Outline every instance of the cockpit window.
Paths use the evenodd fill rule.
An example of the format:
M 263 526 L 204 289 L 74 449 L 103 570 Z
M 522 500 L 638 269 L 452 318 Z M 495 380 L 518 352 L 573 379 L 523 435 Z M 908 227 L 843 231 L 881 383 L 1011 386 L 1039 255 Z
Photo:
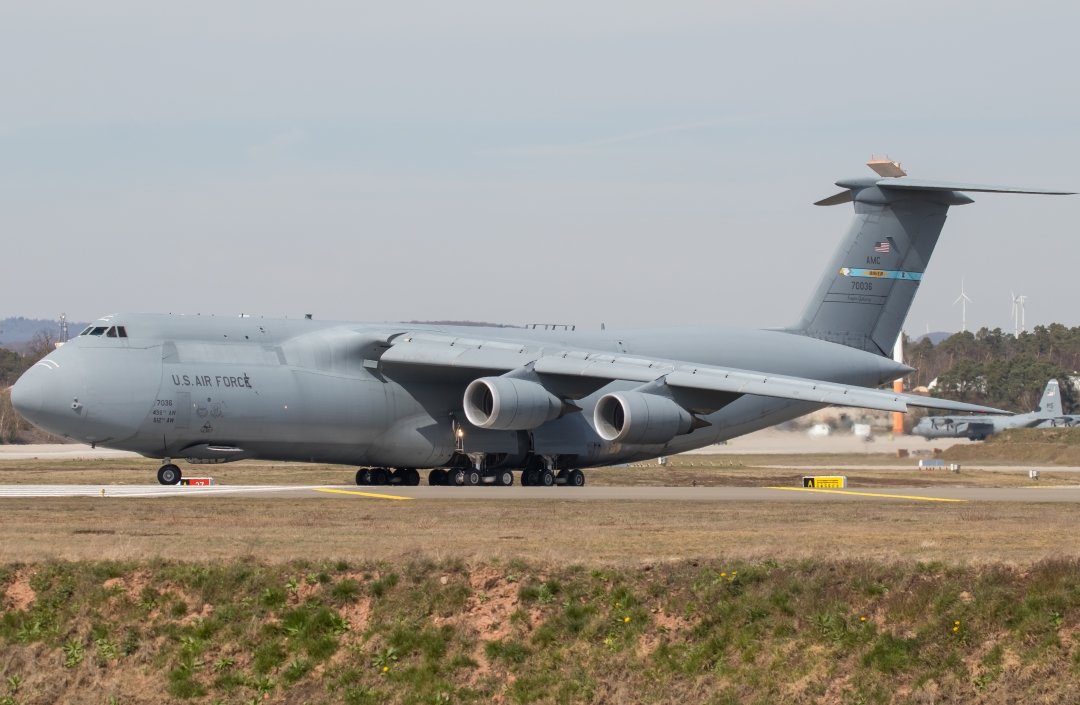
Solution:
M 94 336 L 104 336 L 110 338 L 127 338 L 126 326 L 114 326 L 110 327 L 102 326 L 89 326 L 78 335 L 83 336 L 89 335 Z

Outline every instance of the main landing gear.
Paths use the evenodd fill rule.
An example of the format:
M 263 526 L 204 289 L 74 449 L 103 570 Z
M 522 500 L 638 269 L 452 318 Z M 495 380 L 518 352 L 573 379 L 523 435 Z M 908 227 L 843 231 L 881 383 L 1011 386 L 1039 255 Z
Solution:
M 576 487 L 582 487 L 585 483 L 584 473 L 578 469 L 560 470 L 556 471 L 546 468 L 525 469 L 522 474 L 522 486 L 539 486 L 548 487 L 556 485 L 564 485 Z
M 508 487 L 514 484 L 515 468 L 500 467 L 503 458 L 487 458 L 458 453 L 451 459 L 449 467 L 433 468 L 427 472 L 427 485 L 432 486 L 483 486 Z M 530 453 L 524 460 L 520 481 L 523 486 L 551 487 L 558 485 L 580 487 L 585 485 L 585 474 L 577 468 L 558 468 L 559 464 L 572 462 L 571 458 L 540 456 Z M 420 475 L 416 469 L 410 468 L 393 469 L 376 467 L 357 469 L 355 481 L 359 486 L 383 486 L 390 485 L 415 486 L 420 483 Z
M 579 469 L 557 468 L 558 459 L 544 456 L 530 455 L 522 472 L 521 482 L 523 486 L 533 486 L 550 487 L 556 485 L 563 485 L 577 487 L 585 486 L 585 474 Z
M 355 483 L 359 486 L 380 486 L 391 485 L 416 486 L 420 484 L 420 474 L 415 468 L 400 468 L 396 469 L 386 468 L 361 468 L 356 472 Z
M 168 462 L 160 467 L 157 473 L 157 478 L 160 484 L 165 485 L 176 485 L 180 483 L 182 475 L 181 469 L 176 465 L 170 462 Z
M 461 467 L 457 468 L 435 468 L 428 473 L 428 485 L 433 486 L 498 486 L 507 487 L 514 484 L 514 472 L 509 469 L 501 469 L 493 471 L 483 471 L 470 467 Z M 585 485 L 585 475 L 580 469 L 566 469 L 556 471 L 541 465 L 528 467 L 522 470 L 520 482 L 522 486 L 550 487 L 560 485 L 580 487 Z
M 428 475 L 428 485 L 433 486 L 512 486 L 514 482 L 513 470 L 507 469 L 483 472 L 474 468 L 453 468 L 447 469 L 437 468 L 430 471 Z

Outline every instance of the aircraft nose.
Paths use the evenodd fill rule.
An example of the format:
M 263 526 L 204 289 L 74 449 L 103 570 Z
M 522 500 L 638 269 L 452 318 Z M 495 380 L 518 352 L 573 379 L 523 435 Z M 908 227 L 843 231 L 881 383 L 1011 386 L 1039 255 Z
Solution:
M 43 371 L 37 369 L 36 364 L 24 373 L 11 388 L 11 402 L 16 411 L 24 418 L 33 423 L 35 417 L 42 409 L 44 394 L 44 388 Z
M 16 411 L 25 419 L 37 427 L 57 435 L 68 436 L 77 430 L 83 419 L 79 402 L 80 386 L 77 371 L 66 357 L 60 364 L 52 354 L 34 365 L 19 378 L 11 390 L 11 402 Z

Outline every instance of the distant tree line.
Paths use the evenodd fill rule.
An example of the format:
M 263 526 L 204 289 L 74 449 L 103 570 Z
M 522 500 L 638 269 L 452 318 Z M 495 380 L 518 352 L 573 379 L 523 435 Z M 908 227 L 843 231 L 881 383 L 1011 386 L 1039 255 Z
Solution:
M 18 378 L 24 372 L 50 352 L 56 348 L 56 337 L 46 332 L 42 331 L 35 334 L 31 342 L 25 348 L 25 352 L 17 352 L 0 346 L 0 388 L 6 388 L 13 384 Z
M 1080 327 L 1070 328 L 1060 324 L 1050 324 L 1016 336 L 1004 332 L 999 328 L 957 333 L 935 345 L 925 338 L 917 342 L 905 341 L 905 362 L 917 370 L 906 379 L 910 386 L 928 386 L 936 379 L 935 396 L 988 405 L 1020 412 L 1031 411 L 1037 405 L 1047 381 L 1055 377 L 1061 382 L 1063 409 L 1076 413 L 1078 394 L 1069 380 L 1080 370 Z

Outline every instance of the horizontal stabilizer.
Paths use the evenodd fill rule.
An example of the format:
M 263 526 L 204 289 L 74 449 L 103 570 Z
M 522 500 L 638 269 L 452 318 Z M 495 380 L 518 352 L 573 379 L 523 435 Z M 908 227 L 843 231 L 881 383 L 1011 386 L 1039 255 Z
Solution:
M 851 202 L 853 199 L 853 194 L 851 190 L 844 190 L 844 191 L 818 201 L 812 204 L 818 206 L 831 206 Z
M 1054 190 L 990 185 L 974 184 L 959 182 L 950 182 L 903 177 L 881 179 L 875 183 L 879 187 L 894 189 L 902 189 L 928 191 L 959 191 L 1030 194 L 1051 195 L 1074 195 L 1074 192 Z

